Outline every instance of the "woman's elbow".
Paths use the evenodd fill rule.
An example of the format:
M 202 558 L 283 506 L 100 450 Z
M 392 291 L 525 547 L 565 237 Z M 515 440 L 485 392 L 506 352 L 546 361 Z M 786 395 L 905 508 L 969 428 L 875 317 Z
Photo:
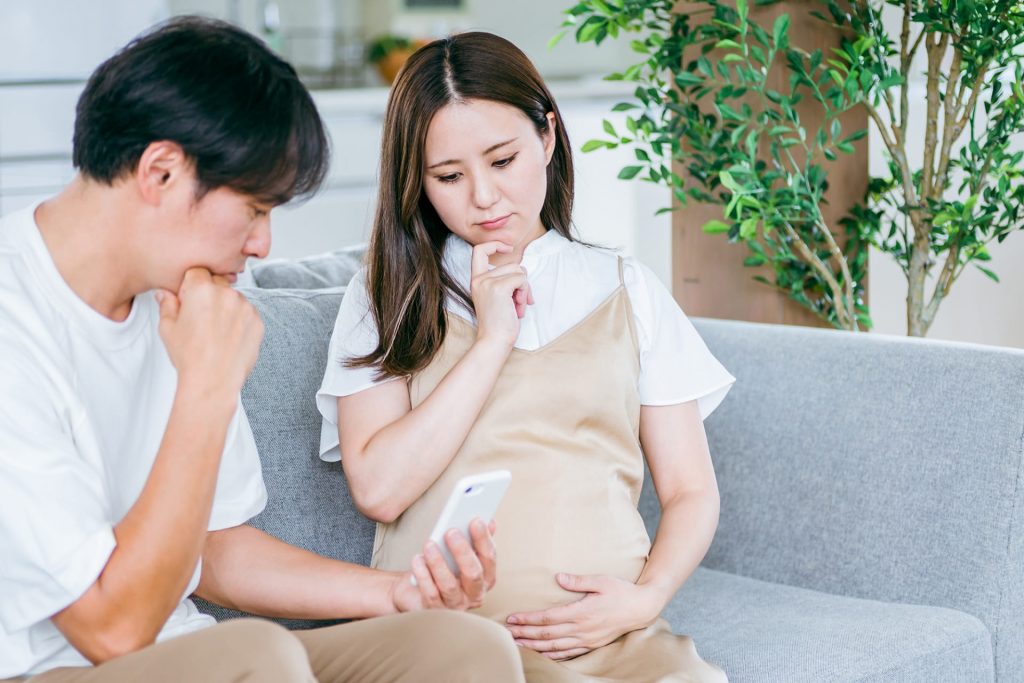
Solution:
M 360 513 L 373 521 L 387 524 L 396 520 L 405 509 L 400 507 L 388 488 L 377 483 L 368 482 L 356 477 L 348 476 L 349 489 L 353 502 Z

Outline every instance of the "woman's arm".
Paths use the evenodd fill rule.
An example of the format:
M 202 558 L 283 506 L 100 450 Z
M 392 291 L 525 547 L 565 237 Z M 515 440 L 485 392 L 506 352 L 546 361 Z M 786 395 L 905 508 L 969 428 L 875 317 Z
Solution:
M 338 397 L 338 426 L 343 465 L 355 504 L 369 518 L 384 522 L 393 521 L 432 484 L 447 466 L 465 439 L 493 388 L 518 335 L 521 307 L 532 302 L 524 270 L 516 263 L 488 270 L 489 255 L 511 249 L 497 241 L 474 246 L 471 290 L 478 321 L 476 341 L 427 398 L 415 410 L 411 408 L 407 383 L 399 381 L 387 382 L 349 396 Z
M 659 613 L 698 566 L 710 547 L 719 519 L 719 491 L 703 425 L 696 400 L 687 403 L 670 406 L 644 406 L 641 410 L 640 436 L 652 478 L 662 509 L 661 519 L 648 562 L 637 584 L 650 590 L 655 597 Z
M 669 406 L 641 406 L 640 438 L 662 509 L 661 521 L 646 566 L 635 584 L 613 577 L 558 574 L 557 579 L 562 588 L 583 594 L 579 601 L 537 612 L 509 615 L 509 628 L 518 644 L 534 649 L 553 659 L 574 657 L 611 642 L 625 633 L 645 627 L 654 621 L 706 554 L 717 526 L 719 507 L 719 494 L 702 421 L 696 401 Z

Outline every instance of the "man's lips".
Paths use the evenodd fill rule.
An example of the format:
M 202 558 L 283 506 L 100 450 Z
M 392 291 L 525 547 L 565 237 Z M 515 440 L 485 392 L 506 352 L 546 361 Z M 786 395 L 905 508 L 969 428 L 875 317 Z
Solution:
M 488 230 L 495 230 L 504 227 L 511 215 L 510 213 L 509 214 L 492 219 L 477 223 L 478 226 Z

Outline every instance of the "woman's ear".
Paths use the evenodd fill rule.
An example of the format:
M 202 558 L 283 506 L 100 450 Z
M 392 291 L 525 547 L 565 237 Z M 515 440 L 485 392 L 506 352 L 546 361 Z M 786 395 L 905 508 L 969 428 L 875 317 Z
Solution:
M 180 144 L 169 141 L 157 141 L 149 144 L 141 155 L 133 177 L 145 202 L 154 206 L 158 206 L 169 190 L 190 178 L 191 166 Z
M 548 112 L 546 116 L 548 123 L 547 129 L 542 138 L 545 155 L 545 164 L 547 165 L 552 159 L 557 140 L 557 125 L 554 112 Z

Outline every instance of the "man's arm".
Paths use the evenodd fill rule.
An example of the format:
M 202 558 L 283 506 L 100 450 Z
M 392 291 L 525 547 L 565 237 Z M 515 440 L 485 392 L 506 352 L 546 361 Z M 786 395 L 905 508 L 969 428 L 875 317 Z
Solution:
M 485 593 L 495 584 L 495 548 L 485 525 L 477 520 L 471 526 L 472 544 L 455 530 L 445 537 L 460 567 L 460 577 L 453 576 L 440 554 L 428 548 L 413 563 L 417 584 L 413 586 L 409 573 L 386 572 L 327 558 L 293 546 L 248 525 L 209 532 L 203 552 L 203 569 L 196 595 L 220 605 L 266 616 L 307 619 L 363 618 L 419 609 L 442 607 L 465 609 L 480 606 Z
M 165 292 L 161 306 L 160 334 L 178 373 L 177 391 L 168 424 L 152 469 L 138 500 L 113 530 L 117 544 L 96 582 L 74 603 L 52 616 L 52 621 L 74 647 L 95 664 L 151 644 L 183 595 L 202 551 L 228 426 L 235 412 L 242 383 L 254 363 L 262 335 L 262 324 L 256 311 L 222 279 L 211 277 L 207 270 L 192 269 L 186 274 L 179 296 Z

